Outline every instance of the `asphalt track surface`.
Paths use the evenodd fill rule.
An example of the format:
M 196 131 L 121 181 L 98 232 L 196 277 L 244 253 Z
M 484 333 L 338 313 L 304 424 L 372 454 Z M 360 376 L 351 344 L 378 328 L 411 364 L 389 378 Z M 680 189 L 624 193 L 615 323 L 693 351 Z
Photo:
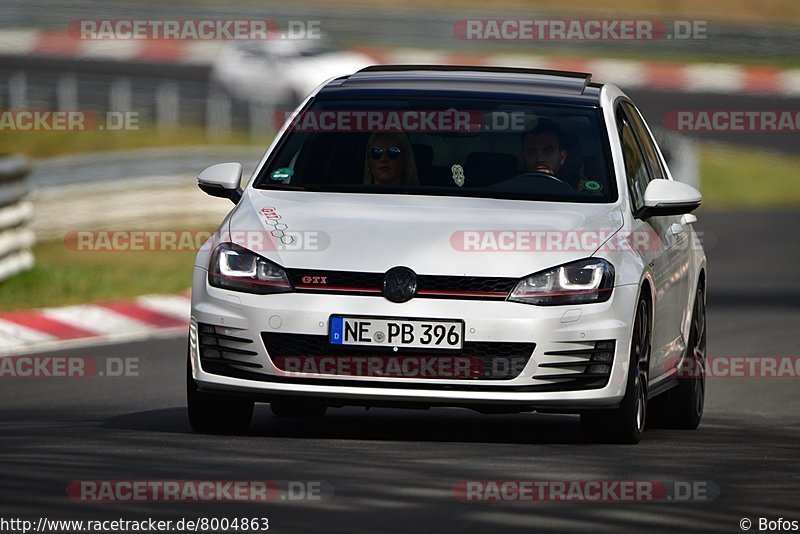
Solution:
M 191 432 L 184 407 L 185 337 L 170 339 L 69 350 L 60 354 L 140 359 L 139 377 L 64 379 L 0 379 L 0 517 L 67 519 L 175 519 L 205 517 L 268 517 L 273 532 L 643 532 L 711 531 L 740 533 L 739 520 L 747 516 L 757 529 L 758 517 L 800 519 L 800 470 L 798 466 L 800 435 L 798 378 L 710 378 L 705 416 L 698 431 L 650 429 L 637 447 L 584 442 L 576 416 L 530 414 L 489 416 L 458 409 L 415 411 L 347 408 L 330 410 L 322 421 L 276 419 L 265 405 L 258 405 L 248 434 L 240 436 L 208 436 Z M 709 354 L 713 356 L 797 356 L 800 303 L 796 213 L 700 213 L 698 230 L 704 232 L 709 254 Z M 70 480 L 322 480 L 334 488 L 332 497 L 315 502 L 238 503 L 78 502 L 65 493 Z M 459 481 L 475 479 L 700 481 L 720 489 L 716 499 L 698 502 L 526 503 L 472 503 L 455 500 L 452 487 Z

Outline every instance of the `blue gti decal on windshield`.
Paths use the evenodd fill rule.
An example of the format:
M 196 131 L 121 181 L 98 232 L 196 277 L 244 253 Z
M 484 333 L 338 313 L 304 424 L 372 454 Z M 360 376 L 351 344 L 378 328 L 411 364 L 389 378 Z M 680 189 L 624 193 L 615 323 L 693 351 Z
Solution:
M 342 344 L 343 338 L 343 317 L 334 317 L 330 319 L 330 344 Z

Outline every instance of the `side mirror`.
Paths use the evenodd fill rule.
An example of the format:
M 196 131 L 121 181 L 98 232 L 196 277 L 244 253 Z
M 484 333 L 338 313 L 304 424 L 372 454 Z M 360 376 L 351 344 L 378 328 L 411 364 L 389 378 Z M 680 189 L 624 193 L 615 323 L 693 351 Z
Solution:
M 207 168 L 197 176 L 198 184 L 200 189 L 211 196 L 230 199 L 236 205 L 241 198 L 243 193 L 240 184 L 242 172 L 242 165 L 239 163 L 232 162 L 218 164 Z
M 702 201 L 702 195 L 693 187 L 685 183 L 663 179 L 654 179 L 648 185 L 644 194 L 644 206 L 635 213 L 635 218 L 646 219 L 653 216 L 676 215 L 687 214 L 699 207 Z

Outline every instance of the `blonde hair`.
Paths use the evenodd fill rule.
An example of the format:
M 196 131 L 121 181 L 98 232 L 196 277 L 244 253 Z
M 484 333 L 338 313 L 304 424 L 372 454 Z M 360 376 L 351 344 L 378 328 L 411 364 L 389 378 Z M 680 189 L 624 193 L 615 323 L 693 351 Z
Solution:
M 401 185 L 412 186 L 419 186 L 415 158 L 411 144 L 404 132 L 400 131 L 376 131 L 371 134 L 366 145 L 364 165 L 364 184 L 371 185 L 375 185 L 375 181 L 370 170 L 369 162 L 370 158 L 370 150 L 379 136 L 385 136 L 390 137 L 395 140 L 405 157 L 405 164 L 402 172 L 401 181 Z

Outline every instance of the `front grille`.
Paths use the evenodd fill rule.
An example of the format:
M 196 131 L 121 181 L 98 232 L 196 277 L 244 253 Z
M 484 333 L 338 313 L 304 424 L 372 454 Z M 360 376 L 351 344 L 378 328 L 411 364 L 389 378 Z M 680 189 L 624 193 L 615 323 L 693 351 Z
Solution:
M 557 384 L 578 386 L 584 389 L 592 389 L 604 387 L 608 383 L 613 363 L 615 348 L 615 340 L 601 340 L 603 341 L 588 342 L 586 348 L 551 351 L 545 352 L 543 360 L 538 366 L 539 371 L 534 375 L 534 380 L 547 380 Z
M 461 357 L 473 362 L 473 358 L 479 358 L 482 372 L 448 384 L 403 380 L 381 381 L 380 388 L 451 391 L 498 392 L 554 392 L 598 389 L 607 385 L 614 357 L 615 341 L 587 342 L 586 348 L 557 351 L 546 351 L 530 384 L 500 385 L 496 381 L 517 378 L 535 349 L 535 343 L 466 342 L 462 351 L 401 349 L 396 352 L 391 349 L 363 347 L 345 347 L 330 345 L 327 336 L 262 332 L 261 337 L 273 363 L 291 357 L 308 358 L 337 357 L 342 358 L 373 357 L 386 359 L 392 357 L 432 358 L 443 357 Z M 325 374 L 310 375 L 302 372 L 283 375 L 264 374 L 254 352 L 245 348 L 251 341 L 236 335 L 234 329 L 199 324 L 201 359 L 204 371 L 217 375 L 263 382 L 325 386 L 362 387 L 367 384 L 355 374 L 329 374 L 327 379 Z M 429 376 L 413 378 L 440 378 Z
M 255 369 L 259 369 L 264 366 L 254 361 L 258 353 L 246 347 L 252 344 L 253 340 L 241 336 L 240 329 L 198 323 L 198 338 L 200 353 L 200 359 L 204 369 L 208 366 L 215 369 L 221 366 L 228 366 L 235 365 Z
M 332 292 L 357 292 L 380 293 L 384 276 L 384 273 L 374 273 L 339 271 L 292 269 L 285 269 L 296 291 L 309 290 Z M 309 279 L 317 281 L 315 282 L 305 281 Z
M 516 278 L 433 275 L 417 275 L 417 298 L 445 298 L 505 300 L 518 281 Z M 296 292 L 372 295 L 380 296 L 382 292 L 382 285 L 385 273 L 375 273 L 297 269 L 287 269 L 288 275 Z
M 439 294 L 443 296 L 462 293 L 466 296 L 472 294 L 477 298 L 492 298 L 505 299 L 519 281 L 512 278 L 486 277 L 466 277 L 435 275 L 425 275 L 418 277 L 419 283 L 418 295 L 429 297 Z
M 327 336 L 263 332 L 262 338 L 269 356 L 275 366 L 282 371 L 340 376 L 379 376 L 397 378 L 472 380 L 509 380 L 517 377 L 528 362 L 535 348 L 535 343 L 483 342 L 465 342 L 462 350 L 400 348 L 396 351 L 389 347 L 344 346 L 329 344 Z

